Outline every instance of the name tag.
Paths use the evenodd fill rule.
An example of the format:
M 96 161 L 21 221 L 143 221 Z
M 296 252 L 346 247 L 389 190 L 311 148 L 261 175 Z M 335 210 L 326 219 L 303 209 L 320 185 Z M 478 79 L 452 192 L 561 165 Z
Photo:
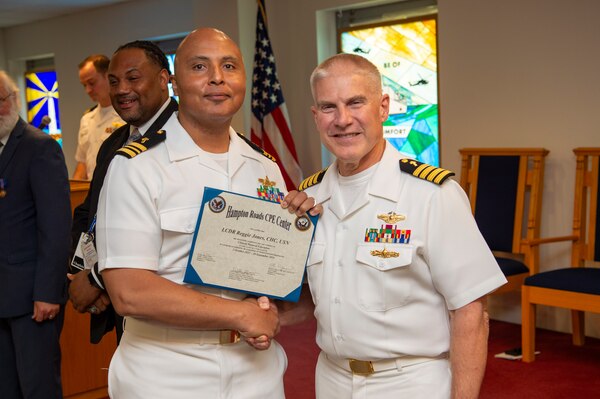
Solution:
M 72 266 L 80 270 L 91 269 L 96 262 L 97 264 L 98 258 L 97 253 L 93 241 L 93 235 L 86 233 L 82 233 L 79 239 L 71 265 Z

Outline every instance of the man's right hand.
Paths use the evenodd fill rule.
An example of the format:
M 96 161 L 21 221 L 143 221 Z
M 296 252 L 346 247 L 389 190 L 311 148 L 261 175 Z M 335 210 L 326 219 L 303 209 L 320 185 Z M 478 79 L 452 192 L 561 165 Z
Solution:
M 259 350 L 266 349 L 270 346 L 270 339 L 274 337 L 279 331 L 279 318 L 277 308 L 274 304 L 270 304 L 267 311 L 265 303 L 269 303 L 267 298 L 262 297 L 258 299 L 248 298 L 241 302 L 246 305 L 246 311 L 244 316 L 240 321 L 240 328 L 238 328 L 240 334 L 246 338 L 249 344 Z M 253 338 L 257 338 L 255 341 Z
M 84 270 L 75 274 L 66 274 L 71 282 L 69 286 L 69 295 L 74 307 L 78 312 L 83 313 L 87 312 L 89 307 L 93 305 L 97 302 L 103 302 L 109 299 L 107 298 L 100 298 L 103 291 L 91 285 L 88 278 L 89 270 Z M 101 308 L 97 305 L 98 312 L 105 309 L 107 307 L 105 306 Z

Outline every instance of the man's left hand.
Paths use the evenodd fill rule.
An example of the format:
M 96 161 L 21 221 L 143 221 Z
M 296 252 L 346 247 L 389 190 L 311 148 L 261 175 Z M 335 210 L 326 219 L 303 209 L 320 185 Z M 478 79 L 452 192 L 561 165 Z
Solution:
M 58 314 L 60 310 L 60 304 L 55 304 L 39 301 L 34 301 L 34 306 L 32 318 L 34 320 L 37 322 L 42 322 L 46 320 L 52 320 Z

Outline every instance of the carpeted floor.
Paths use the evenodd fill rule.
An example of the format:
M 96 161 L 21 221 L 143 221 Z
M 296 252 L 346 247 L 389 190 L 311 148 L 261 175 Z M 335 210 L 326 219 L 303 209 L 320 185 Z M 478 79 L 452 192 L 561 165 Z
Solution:
M 480 399 L 524 398 L 531 399 L 583 399 L 600 398 L 600 340 L 588 338 L 584 347 L 571 346 L 571 335 L 537 329 L 537 349 L 541 352 L 534 363 L 526 364 L 521 362 L 494 358 L 494 354 L 520 346 L 520 325 L 491 320 L 488 362 Z M 286 350 L 289 363 L 285 379 L 287 399 L 314 399 L 314 371 L 318 350 L 314 342 L 315 321 L 284 329 L 277 338 Z

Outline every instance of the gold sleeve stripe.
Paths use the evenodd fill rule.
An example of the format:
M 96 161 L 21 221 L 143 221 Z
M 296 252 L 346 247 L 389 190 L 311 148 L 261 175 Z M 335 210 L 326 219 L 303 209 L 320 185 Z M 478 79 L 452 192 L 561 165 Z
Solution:
M 119 151 L 124 153 L 126 154 L 131 158 L 137 155 L 137 153 L 132 151 L 129 148 L 125 147 L 124 147 L 119 150 Z
M 443 170 L 444 172 L 439 175 L 434 181 L 434 183 L 439 184 L 440 184 L 448 177 L 454 175 L 454 173 L 448 170 Z
M 445 169 L 439 168 L 435 168 L 427 177 L 428 180 L 434 182 L 435 182 L 436 177 L 441 173 L 445 171 Z
M 141 143 L 133 142 L 128 146 L 134 147 L 140 150 L 140 152 L 146 151 L 147 150 L 146 146 L 142 145 Z
M 131 151 L 137 155 L 143 152 L 143 151 L 136 147 L 130 144 L 124 147 L 123 148 Z
M 432 180 L 429 178 L 429 174 L 436 169 L 436 167 L 429 165 L 425 165 L 426 167 L 421 171 L 419 176 L 424 179 Z
M 423 170 L 430 166 L 431 165 L 425 164 L 421 164 L 414 170 L 412 174 L 415 176 L 421 177 L 422 176 L 421 173 Z
M 307 188 L 319 183 L 322 179 L 325 173 L 326 169 L 321 171 L 320 171 L 308 177 L 304 180 L 302 181 L 298 187 L 298 190 L 301 191 L 305 190 Z

